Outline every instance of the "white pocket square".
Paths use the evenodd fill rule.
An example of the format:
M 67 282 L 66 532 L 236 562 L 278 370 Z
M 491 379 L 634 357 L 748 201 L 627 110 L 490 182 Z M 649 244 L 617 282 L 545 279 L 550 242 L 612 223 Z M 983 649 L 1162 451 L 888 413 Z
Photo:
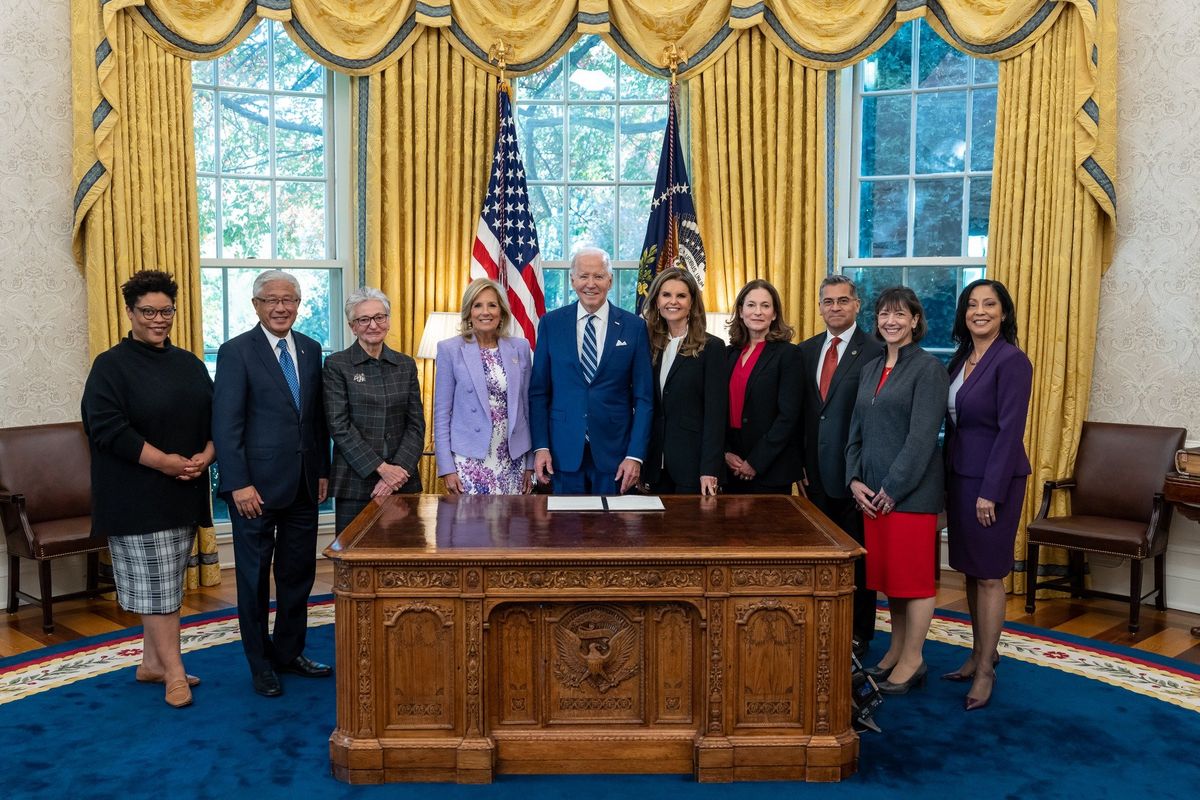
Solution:
M 617 340 L 615 344 L 616 348 L 617 347 L 627 346 L 627 343 L 623 340 Z

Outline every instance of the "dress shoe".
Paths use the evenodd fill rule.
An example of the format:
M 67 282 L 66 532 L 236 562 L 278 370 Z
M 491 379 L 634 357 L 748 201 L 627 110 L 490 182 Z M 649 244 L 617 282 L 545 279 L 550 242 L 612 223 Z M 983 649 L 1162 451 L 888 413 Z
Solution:
M 865 657 L 869 650 L 870 645 L 869 641 L 860 638 L 856 636 L 852 638 L 852 652 L 854 656 L 860 660 Z
M 252 675 L 252 680 L 254 691 L 260 695 L 267 697 L 276 697 L 281 696 L 283 692 L 281 684 L 277 675 L 273 670 L 268 669 Z
M 922 662 L 920 666 L 907 681 L 899 682 L 892 682 L 889 678 L 877 684 L 878 691 L 883 694 L 896 695 L 907 694 L 911 689 L 923 687 L 926 681 L 927 669 L 926 662 Z
M 193 698 L 187 681 L 183 679 L 178 679 L 172 681 L 166 685 L 165 696 L 165 702 L 169 705 L 176 708 L 181 708 L 192 704 Z
M 135 678 L 137 682 L 152 683 L 163 683 L 165 675 L 152 672 L 139 666 L 135 673 Z M 188 674 L 186 680 L 189 687 L 194 687 L 199 685 L 201 681 L 198 677 Z
M 278 665 L 276 669 L 280 672 L 290 673 L 312 678 L 329 677 L 332 673 L 332 667 L 312 660 L 303 655 L 299 655 L 291 661 L 285 664 Z
M 989 705 L 992 694 L 994 691 L 996 678 L 993 675 L 993 686 L 987 697 L 981 699 L 972 697 L 968 694 L 964 699 L 964 711 L 970 711 L 983 709 Z
M 878 682 L 887 679 L 894 668 L 894 665 L 890 667 L 882 667 L 876 664 L 875 666 L 865 667 L 864 672 L 873 678 Z
M 965 673 L 958 670 L 941 675 L 941 679 L 954 682 L 963 682 L 972 681 L 974 677 L 974 672 L 970 673 Z M 1000 659 L 999 653 L 995 654 L 992 662 L 994 670 L 998 666 Z

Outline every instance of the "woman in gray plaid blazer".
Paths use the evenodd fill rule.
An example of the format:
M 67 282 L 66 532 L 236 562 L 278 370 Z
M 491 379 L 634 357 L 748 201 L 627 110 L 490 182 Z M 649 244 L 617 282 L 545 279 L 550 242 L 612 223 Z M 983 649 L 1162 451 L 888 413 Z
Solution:
M 394 351 L 383 342 L 390 326 L 390 303 L 382 291 L 364 286 L 351 294 L 345 304 L 345 314 L 357 340 L 349 347 L 326 358 L 324 368 L 324 399 L 329 431 L 334 443 L 330 493 L 335 499 L 336 530 L 340 534 L 374 497 L 396 493 L 419 493 L 422 488 L 417 466 L 423 449 L 425 422 L 415 362 L 410 356 Z

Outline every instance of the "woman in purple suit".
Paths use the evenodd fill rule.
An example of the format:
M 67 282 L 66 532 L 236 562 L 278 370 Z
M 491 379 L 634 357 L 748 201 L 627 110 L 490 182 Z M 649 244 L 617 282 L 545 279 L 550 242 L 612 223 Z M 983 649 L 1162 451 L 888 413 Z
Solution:
M 957 671 L 943 675 L 943 679 L 973 683 L 963 703 L 967 711 L 987 706 L 994 687 L 997 646 L 1004 618 L 1005 598 L 1003 579 L 1013 568 L 1015 537 L 1031 467 L 1023 445 L 1032 381 L 1032 364 L 1018 347 L 1014 303 L 1002 283 L 984 279 L 969 284 L 960 295 L 952 334 L 958 346 L 949 368 L 951 379 L 945 441 L 950 567 L 964 574 L 973 634 L 972 654 Z
M 525 494 L 531 490 L 532 458 L 527 398 L 531 367 L 530 350 L 526 340 L 505 336 L 512 315 L 499 286 L 488 279 L 473 280 L 464 293 L 461 312 L 461 335 L 438 343 L 434 403 L 434 431 L 437 471 L 450 494 Z

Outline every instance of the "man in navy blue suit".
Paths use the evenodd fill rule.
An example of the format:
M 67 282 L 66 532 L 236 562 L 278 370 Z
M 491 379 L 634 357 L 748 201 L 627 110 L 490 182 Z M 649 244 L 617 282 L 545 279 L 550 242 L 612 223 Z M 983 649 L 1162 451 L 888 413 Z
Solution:
M 649 437 L 653 405 L 653 378 L 646 325 L 642 319 L 607 302 L 613 279 L 611 263 L 605 251 L 591 247 L 578 250 L 571 259 L 571 283 L 579 301 L 547 313 L 540 322 L 529 390 L 530 418 L 535 475 L 542 484 L 552 480 L 555 494 L 620 494 L 637 484 Z
M 292 274 L 270 269 L 255 278 L 252 301 L 261 324 L 227 342 L 219 348 L 213 402 L 213 436 L 219 467 L 219 493 L 229 505 L 234 541 L 240 634 L 256 692 L 269 698 L 283 694 L 277 671 L 312 677 L 328 677 L 332 668 L 307 658 L 303 653 L 307 623 L 307 603 L 314 581 L 318 506 L 327 497 L 330 451 L 322 398 L 321 346 L 316 341 L 292 330 L 301 298 L 300 284 Z M 277 607 L 273 635 L 268 629 L 272 556 L 274 560 Z

